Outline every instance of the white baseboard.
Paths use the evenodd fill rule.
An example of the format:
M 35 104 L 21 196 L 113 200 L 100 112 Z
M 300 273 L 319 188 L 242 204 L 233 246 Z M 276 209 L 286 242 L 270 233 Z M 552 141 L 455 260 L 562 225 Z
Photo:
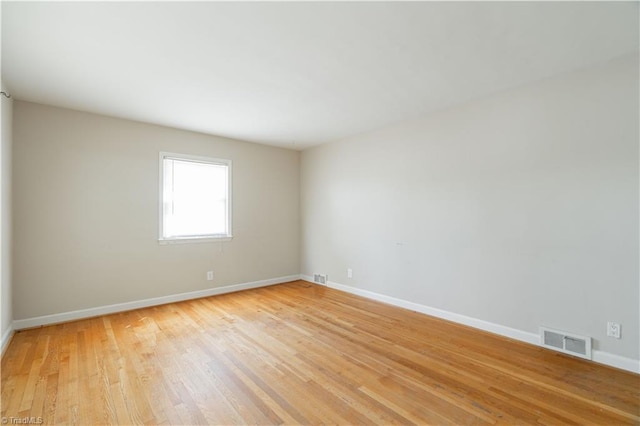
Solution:
M 329 287 L 393 305 L 447 320 L 507 337 L 533 344 L 539 344 L 539 334 L 527 332 L 482 320 L 455 313 L 400 299 L 365 290 L 359 289 L 330 281 L 327 286 Z
M 461 324 L 531 344 L 536 345 L 540 345 L 540 338 L 538 334 L 520 330 L 482 320 L 408 301 L 353 287 L 330 281 L 328 281 L 327 287 L 336 289 L 367 298 L 429 315 Z M 591 359 L 595 362 L 618 368 L 635 373 L 640 373 L 640 361 L 606 352 L 597 350 L 593 350 Z M 301 279 L 308 281 L 313 283 L 313 277 L 301 274 Z
M 244 290 L 279 284 L 300 279 L 300 275 L 292 275 L 282 277 L 214 288 L 147 299 L 92 308 L 17 320 L 13 320 L 13 329 L 18 330 L 88 318 L 103 315 L 170 303 L 194 299 Z
M 0 342 L 0 354 L 4 354 L 4 352 L 8 345 L 14 333 L 14 328 L 13 324 L 14 323 L 10 324 L 7 330 L 2 335 Z
M 621 369 L 632 372 L 640 374 L 640 360 L 636 360 L 629 358 L 624 357 L 611 353 L 598 350 L 592 350 L 592 361 Z

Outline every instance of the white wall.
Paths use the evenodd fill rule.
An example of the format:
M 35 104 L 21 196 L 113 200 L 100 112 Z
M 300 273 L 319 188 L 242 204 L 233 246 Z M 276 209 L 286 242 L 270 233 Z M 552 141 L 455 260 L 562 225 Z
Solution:
M 536 334 L 541 325 L 593 336 L 595 349 L 639 360 L 639 275 L 638 56 L 620 58 L 604 65 L 556 77 L 432 115 L 302 152 L 301 192 L 303 235 L 302 274 L 328 273 L 330 281 Z M 616 340 L 605 336 L 607 320 L 622 322 L 623 339 Z M 347 279 L 346 268 L 353 268 L 354 278 Z
M 11 198 L 12 188 L 11 184 L 12 162 L 12 113 L 13 100 L 0 96 L 1 121 L 0 130 L 1 136 L 0 159 L 0 257 L 0 333 L 1 345 L 5 344 L 10 336 L 13 317 L 12 308 L 11 240 Z M 10 93 L 3 84 L 2 91 Z
M 15 101 L 14 111 L 14 319 L 18 320 L 231 285 L 299 274 L 299 152 L 265 146 L 20 101 Z M 233 160 L 233 242 L 158 245 L 158 153 L 164 151 L 229 159 Z M 214 270 L 215 281 L 206 281 L 207 270 Z

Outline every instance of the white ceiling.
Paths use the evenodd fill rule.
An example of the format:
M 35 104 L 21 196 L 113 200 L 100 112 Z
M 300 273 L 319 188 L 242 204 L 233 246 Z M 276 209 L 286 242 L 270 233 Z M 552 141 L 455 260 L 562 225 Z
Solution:
M 638 51 L 639 3 L 583 2 L 415 2 L 229 3 L 105 2 L 38 3 L 2 1 L 2 78 L 15 98 L 279 146 L 298 149 L 356 134 L 556 74 Z

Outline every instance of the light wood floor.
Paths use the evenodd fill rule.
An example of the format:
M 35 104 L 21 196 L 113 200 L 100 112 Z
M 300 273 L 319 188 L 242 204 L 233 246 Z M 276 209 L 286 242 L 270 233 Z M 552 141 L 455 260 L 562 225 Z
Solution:
M 2 417 L 42 417 L 45 424 L 328 424 L 603 424 L 640 424 L 640 376 L 574 358 L 312 284 L 301 281 L 271 287 L 150 308 L 24 331 L 16 334 L 2 358 Z

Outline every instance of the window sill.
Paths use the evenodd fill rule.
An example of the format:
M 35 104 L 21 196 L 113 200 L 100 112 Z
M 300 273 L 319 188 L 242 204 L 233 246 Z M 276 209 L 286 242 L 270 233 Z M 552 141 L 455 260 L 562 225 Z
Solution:
M 160 245 L 177 244 L 202 243 L 228 242 L 234 238 L 231 234 L 227 236 L 213 237 L 192 237 L 170 238 L 161 238 L 157 240 Z

